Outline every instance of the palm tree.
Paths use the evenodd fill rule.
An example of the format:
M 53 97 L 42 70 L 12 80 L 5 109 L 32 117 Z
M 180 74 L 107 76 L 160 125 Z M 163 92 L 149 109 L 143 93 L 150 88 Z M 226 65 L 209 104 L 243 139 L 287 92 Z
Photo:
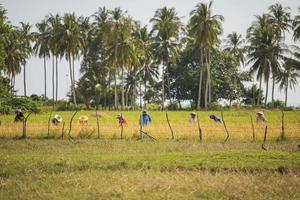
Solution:
M 147 27 L 145 26 L 141 28 L 138 25 L 134 33 L 134 39 L 135 37 L 137 52 L 138 50 L 137 56 L 141 67 L 138 72 L 138 75 L 141 80 L 140 83 L 140 106 L 142 109 L 142 102 L 141 98 L 142 92 L 141 85 L 143 82 L 144 86 L 144 95 L 146 95 L 147 91 L 147 82 L 151 84 L 152 86 L 155 81 L 155 79 L 158 79 L 159 74 L 157 65 L 156 64 L 153 60 L 153 54 L 151 46 L 152 38 L 151 39 L 151 34 L 147 32 Z M 146 101 L 144 101 L 144 107 L 146 107 Z
M 244 45 L 245 41 L 246 40 L 242 39 L 242 36 L 237 34 L 238 33 L 234 32 L 230 34 L 227 37 L 225 51 L 226 51 L 233 56 L 234 60 L 234 62 L 236 65 L 237 70 L 240 64 L 244 65 L 245 57 L 245 49 L 243 45 Z
M 270 6 L 269 8 L 270 20 L 275 30 L 275 34 L 277 34 L 277 42 L 280 43 L 285 37 L 285 31 L 289 29 L 291 27 L 290 23 L 291 21 L 290 12 L 290 8 L 288 7 L 283 8 L 281 4 L 280 3 L 276 3 L 276 4 Z M 274 95 L 275 81 L 277 73 L 279 70 L 280 66 L 278 65 L 272 65 L 272 77 L 273 81 L 272 86 L 272 102 L 274 102 Z M 277 56 L 279 60 L 279 55 L 277 55 Z
M 200 69 L 199 84 L 197 105 L 197 109 L 200 109 L 201 101 L 202 80 L 204 61 L 206 66 L 207 77 L 205 93 L 205 108 L 207 108 L 207 97 L 210 103 L 211 90 L 209 90 L 211 84 L 210 65 L 210 51 L 212 47 L 220 42 L 219 37 L 223 31 L 221 22 L 225 19 L 220 15 L 212 15 L 211 7 L 212 5 L 212 0 L 208 5 L 204 3 L 198 3 L 195 9 L 190 12 L 190 18 L 188 26 L 189 35 L 194 41 L 194 47 L 201 50 L 200 51 L 199 59 L 200 63 Z M 210 94 L 208 96 L 208 89 Z
M 239 71 L 239 68 L 240 64 L 244 65 L 245 58 L 244 53 L 245 55 L 245 49 L 242 45 L 246 42 L 242 39 L 242 36 L 237 34 L 235 31 L 227 36 L 225 51 L 225 52 L 229 53 L 229 54 L 233 60 L 234 69 L 232 70 L 236 70 Z M 234 84 L 235 92 L 237 89 L 237 77 L 234 77 Z
M 162 109 L 164 109 L 165 97 L 165 79 L 166 79 L 165 75 L 167 75 L 167 83 L 169 83 L 168 79 L 168 68 L 170 63 L 174 61 L 178 52 L 178 46 L 179 46 L 178 42 L 180 31 L 182 24 L 179 17 L 178 18 L 177 13 L 174 8 L 163 7 L 163 8 L 156 10 L 154 17 L 149 21 L 153 23 L 153 27 L 151 32 L 154 36 L 153 48 L 153 52 L 155 52 L 155 56 L 158 62 L 162 64 L 163 67 L 162 72 Z M 168 88 L 168 96 L 170 99 L 170 88 Z
M 49 36 L 47 28 L 47 24 L 45 20 L 44 20 L 40 23 L 36 24 L 36 28 L 38 29 L 38 32 L 33 33 L 34 37 L 34 43 L 35 41 L 33 48 L 35 55 L 37 55 L 39 58 L 43 58 L 44 64 L 44 97 L 46 100 L 47 96 L 47 76 L 46 59 L 50 57 L 49 37 Z
M 15 81 L 15 77 L 17 74 L 21 72 L 21 66 L 24 62 L 26 56 L 22 50 L 22 46 L 20 42 L 20 32 L 16 29 L 13 27 L 8 34 L 5 34 L 3 38 L 3 42 L 4 50 L 6 54 L 4 61 L 4 67 L 5 65 L 4 71 L 8 74 L 10 81 L 11 87 L 14 89 L 11 91 L 14 91 Z
M 299 14 L 294 17 L 292 24 L 294 33 L 293 32 L 293 37 L 295 41 L 300 39 L 300 7 L 298 8 Z
M 128 17 L 121 17 L 121 12 L 119 8 L 113 11 L 114 21 L 115 19 L 112 37 L 110 39 L 108 44 L 108 48 L 107 52 L 108 56 L 116 70 L 121 69 L 121 86 L 122 84 L 121 91 L 121 109 L 123 110 L 125 103 L 124 79 L 124 72 L 125 68 L 130 68 L 135 65 L 136 60 L 135 49 L 133 40 L 132 35 L 133 27 L 132 20 Z M 115 79 L 115 86 L 116 84 L 116 77 Z M 115 91 L 116 93 L 116 86 Z
M 268 94 L 268 87 L 270 75 L 272 71 L 272 67 L 278 67 L 279 63 L 278 58 L 283 54 L 282 44 L 278 42 L 276 33 L 274 29 L 271 24 L 269 16 L 265 14 L 261 16 L 256 16 L 257 19 L 248 30 L 247 36 L 249 43 L 248 50 L 249 52 L 248 57 L 249 57 L 248 64 L 253 63 L 250 70 L 251 74 L 257 73 L 257 80 L 259 80 L 259 88 L 260 90 L 263 77 L 266 83 L 265 106 L 266 106 Z
M 61 45 L 59 42 L 61 34 L 62 28 L 61 18 L 58 14 L 54 15 L 50 14 L 47 18 L 46 21 L 48 25 L 49 43 L 50 50 L 52 55 L 52 76 L 53 96 L 53 100 L 57 101 L 58 95 L 58 57 L 62 54 L 60 45 Z
M 80 26 L 79 26 L 77 18 L 74 13 L 70 14 L 66 14 L 63 16 L 62 23 L 62 27 L 58 37 L 59 38 L 58 42 L 60 45 L 60 51 L 61 55 L 65 55 L 66 58 L 69 63 L 69 68 L 71 84 L 71 88 L 73 97 L 74 104 L 76 105 L 75 82 L 75 78 L 74 61 L 77 57 L 78 59 L 79 52 L 84 42 L 81 33 Z
M 299 84 L 298 83 L 297 79 L 300 77 L 299 73 L 295 70 L 295 66 L 300 65 L 300 63 L 292 59 L 285 59 L 285 61 L 283 65 L 283 71 L 279 72 L 277 79 L 277 83 L 279 83 L 279 88 L 280 90 L 284 90 L 285 94 L 285 106 L 287 106 L 288 94 L 288 88 L 296 90 L 295 89 L 295 85 Z
M 19 30 L 20 32 L 20 37 L 21 49 L 23 53 L 24 57 L 24 59 L 22 63 L 23 64 L 24 72 L 23 70 L 24 78 L 24 96 L 27 96 L 26 91 L 26 59 L 28 59 L 32 52 L 31 44 L 32 40 L 32 34 L 30 31 L 31 27 L 32 26 L 28 24 L 30 23 L 25 23 L 21 22 L 21 26 Z

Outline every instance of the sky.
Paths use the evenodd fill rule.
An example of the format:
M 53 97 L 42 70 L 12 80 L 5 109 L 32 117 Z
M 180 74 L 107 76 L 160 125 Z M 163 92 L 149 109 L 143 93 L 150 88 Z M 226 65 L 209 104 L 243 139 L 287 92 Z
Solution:
M 83 0 L 1 0 L 0 3 L 7 9 L 9 21 L 14 25 L 19 25 L 20 22 L 28 22 L 33 25 L 44 19 L 46 15 L 50 13 L 54 14 L 58 13 L 62 15 L 68 12 L 75 12 L 76 15 L 89 16 L 96 12 L 98 8 L 104 6 L 109 9 L 119 7 L 123 10 L 128 12 L 134 19 L 139 21 L 144 25 L 150 27 L 149 20 L 153 17 L 155 10 L 164 6 L 175 8 L 184 23 L 188 22 L 190 11 L 194 9 L 195 5 L 200 2 L 204 2 L 208 3 L 210 1 L 188 0 Z M 278 2 L 285 6 L 289 6 L 291 9 L 292 16 L 298 13 L 298 8 L 300 5 L 300 0 L 282 0 L 278 1 L 272 0 L 214 0 L 212 8 L 214 14 L 219 14 L 224 16 L 225 20 L 223 24 L 224 31 L 221 37 L 223 40 L 229 33 L 236 32 L 245 37 L 247 29 L 255 19 L 255 16 L 267 12 L 268 7 L 273 4 Z M 26 67 L 27 83 L 27 95 L 34 94 L 44 94 L 43 60 L 33 57 L 28 60 Z M 65 98 L 70 84 L 68 72 L 68 64 L 64 59 L 59 62 L 59 98 Z M 300 106 L 300 79 L 295 91 L 290 89 L 288 92 L 288 105 Z M 52 98 L 51 77 L 51 61 L 47 60 L 47 96 Z M 16 87 L 18 95 L 23 95 L 23 72 L 16 77 Z M 76 70 L 75 75 L 77 80 L 80 76 L 79 70 L 80 66 L 80 60 L 75 63 Z M 284 100 L 284 94 L 279 92 L 276 86 L 275 91 L 275 98 Z M 286 44 L 295 44 L 291 39 L 291 35 L 287 34 Z M 271 95 L 269 88 L 269 99 Z M 299 41 L 296 45 L 300 46 Z

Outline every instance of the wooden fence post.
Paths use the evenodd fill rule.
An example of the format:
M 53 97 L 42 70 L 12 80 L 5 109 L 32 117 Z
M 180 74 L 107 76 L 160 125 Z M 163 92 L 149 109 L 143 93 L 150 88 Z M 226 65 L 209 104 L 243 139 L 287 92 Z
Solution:
M 26 130 L 27 126 L 27 121 L 29 117 L 32 113 L 32 111 L 24 118 L 23 122 L 23 126 L 22 137 L 20 138 L 25 139 L 27 136 Z
M 48 125 L 47 136 L 49 139 L 50 135 L 50 123 L 53 111 L 54 110 L 51 110 L 48 120 Z
M 165 112 L 165 113 L 168 125 L 170 129 L 171 133 L 172 139 L 174 139 L 174 134 L 173 130 L 169 121 L 168 113 L 166 109 Z
M 267 134 L 267 130 L 268 126 L 266 124 L 265 130 L 263 143 L 261 147 L 263 150 L 267 151 L 266 147 L 265 146 Z
M 98 111 L 96 111 L 97 127 L 98 140 L 100 137 L 100 131 L 99 124 Z
M 256 141 L 255 132 L 253 121 L 252 115 L 250 115 L 251 120 L 252 132 L 252 142 L 255 142 Z
M 202 140 L 202 130 L 200 124 L 199 118 L 198 114 L 196 115 L 197 119 L 198 128 L 200 143 Z
M 222 121 L 224 126 L 227 136 L 224 141 L 224 142 L 228 142 L 227 141 L 229 138 L 229 132 L 228 132 L 226 124 L 224 118 L 223 114 L 223 110 L 221 111 Z
M 281 122 L 282 126 L 281 129 L 280 140 L 285 140 L 285 134 L 284 119 L 284 114 L 283 110 L 281 110 L 282 116 L 282 124 Z
M 71 118 L 70 122 L 69 126 L 70 125 L 68 133 L 68 137 L 72 139 L 71 135 L 72 125 L 73 120 L 75 116 L 79 110 L 76 110 Z

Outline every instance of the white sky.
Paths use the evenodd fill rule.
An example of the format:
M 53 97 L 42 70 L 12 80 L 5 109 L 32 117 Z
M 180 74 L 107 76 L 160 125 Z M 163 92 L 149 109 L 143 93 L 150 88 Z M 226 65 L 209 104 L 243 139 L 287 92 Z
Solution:
M 51 13 L 55 14 L 57 13 L 62 14 L 68 12 L 74 12 L 78 15 L 89 16 L 96 12 L 99 7 L 105 6 L 109 9 L 119 7 L 123 10 L 127 10 L 134 19 L 141 21 L 143 25 L 149 24 L 149 19 L 153 17 L 155 10 L 164 6 L 174 7 L 185 24 L 188 21 L 189 13 L 199 1 L 193 0 L 97 0 L 17 0 L 1 0 L 1 4 L 7 9 L 9 19 L 13 25 L 19 25 L 20 22 L 27 22 L 34 24 L 41 21 L 47 14 Z M 282 0 L 278 1 L 270 0 L 214 0 L 213 9 L 214 14 L 220 14 L 224 16 L 225 20 L 223 25 L 224 29 L 223 38 L 230 33 L 235 31 L 241 34 L 245 37 L 246 30 L 254 20 L 254 15 L 260 15 L 264 12 L 267 12 L 268 7 L 273 4 L 279 2 L 285 6 L 290 6 L 292 15 L 296 14 L 300 5 L 300 0 Z M 43 61 L 36 58 L 31 58 L 27 64 L 27 94 L 44 94 Z M 68 69 L 68 63 L 63 59 L 59 64 L 59 98 L 65 98 L 69 86 Z M 289 97 L 288 104 L 297 106 L 300 105 L 300 79 L 299 84 L 296 88 L 296 91 L 289 91 Z M 52 96 L 51 81 L 51 63 L 49 59 L 47 63 L 48 70 L 47 71 L 47 96 Z M 21 72 L 16 79 L 16 87 L 19 95 L 23 94 L 23 75 Z M 276 86 L 275 91 L 275 97 L 284 101 L 284 94 L 280 94 Z M 76 62 L 76 80 L 79 76 L 80 63 Z M 288 34 L 287 39 L 287 43 L 292 44 L 291 38 Z M 270 99 L 271 93 L 269 89 L 269 98 Z M 209 2 L 206 0 L 200 2 Z M 299 42 L 297 45 L 300 46 Z

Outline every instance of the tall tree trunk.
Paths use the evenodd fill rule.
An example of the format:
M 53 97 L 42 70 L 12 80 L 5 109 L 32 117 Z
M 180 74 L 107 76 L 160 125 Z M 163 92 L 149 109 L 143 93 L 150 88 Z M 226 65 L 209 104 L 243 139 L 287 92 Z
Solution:
M 26 66 L 24 63 L 24 96 L 26 97 L 27 96 L 26 91 Z
M 285 95 L 285 106 L 287 106 L 288 92 L 288 78 L 286 78 L 286 82 Z
M 205 53 L 206 60 L 205 58 L 206 62 L 207 76 L 206 82 L 205 95 L 205 110 L 207 110 L 207 106 L 208 96 L 209 82 L 209 66 L 207 58 L 207 56 Z
M 212 94 L 211 87 L 211 73 L 210 72 L 211 68 L 210 70 L 211 59 L 210 50 L 208 50 L 208 59 L 209 71 L 208 69 L 209 77 L 208 75 L 209 82 L 209 86 L 208 91 L 209 89 L 208 98 L 208 104 L 210 105 L 208 105 L 210 109 L 211 103 L 211 92 Z
M 274 96 L 275 82 L 275 78 L 273 73 L 272 78 L 272 107 L 274 107 Z
M 58 58 L 56 55 L 56 94 L 55 101 L 57 101 L 58 97 Z
M 147 84 L 145 79 L 144 84 L 144 107 L 146 110 L 146 98 L 147 88 Z M 140 85 L 141 85 L 141 84 L 140 83 Z
M 261 98 L 260 94 L 262 82 L 262 76 L 260 77 L 259 88 L 258 96 L 257 99 L 258 97 L 257 104 L 258 105 L 260 105 L 260 98 Z
M 163 68 L 162 71 L 162 110 L 164 110 L 165 96 L 165 82 L 164 77 L 165 75 L 164 62 L 162 68 Z
M 73 80 L 72 65 L 72 59 L 69 53 L 69 71 L 70 75 L 71 87 L 71 92 L 73 96 L 74 99 L 73 85 Z M 74 103 L 74 100 L 73 101 Z
M 72 82 L 73 90 L 73 96 L 74 104 L 77 105 L 76 97 L 75 84 L 75 74 L 74 70 L 75 72 L 74 61 L 74 56 L 72 56 L 72 74 L 73 84 Z
M 47 77 L 46 62 L 46 56 L 45 55 L 43 56 L 44 62 L 44 87 L 45 85 L 44 90 L 44 97 L 46 101 L 47 95 Z
M 269 79 L 267 79 L 266 82 L 266 88 L 265 101 L 264 106 L 266 107 L 267 104 L 268 92 Z
M 121 83 L 122 81 L 121 86 L 122 84 L 121 89 L 121 96 L 122 94 L 121 99 L 121 111 L 123 111 L 125 102 L 124 101 L 125 97 L 124 94 L 125 96 L 124 91 L 124 69 L 122 66 L 121 71 Z
M 200 110 L 201 104 L 201 98 L 202 86 L 203 70 L 203 49 L 201 49 L 200 54 L 201 54 L 200 57 L 200 70 L 199 83 L 198 94 L 197 105 L 196 109 L 199 110 Z
M 117 73 L 115 70 L 114 79 L 114 94 L 115 98 L 114 96 L 115 104 L 115 109 L 119 108 L 118 107 L 118 102 L 117 87 L 117 82 L 116 73 Z
M 52 99 L 54 102 L 55 96 L 55 82 L 54 78 L 55 80 L 55 74 L 54 76 L 55 72 L 55 60 L 54 62 L 55 59 L 53 53 L 52 55 Z

